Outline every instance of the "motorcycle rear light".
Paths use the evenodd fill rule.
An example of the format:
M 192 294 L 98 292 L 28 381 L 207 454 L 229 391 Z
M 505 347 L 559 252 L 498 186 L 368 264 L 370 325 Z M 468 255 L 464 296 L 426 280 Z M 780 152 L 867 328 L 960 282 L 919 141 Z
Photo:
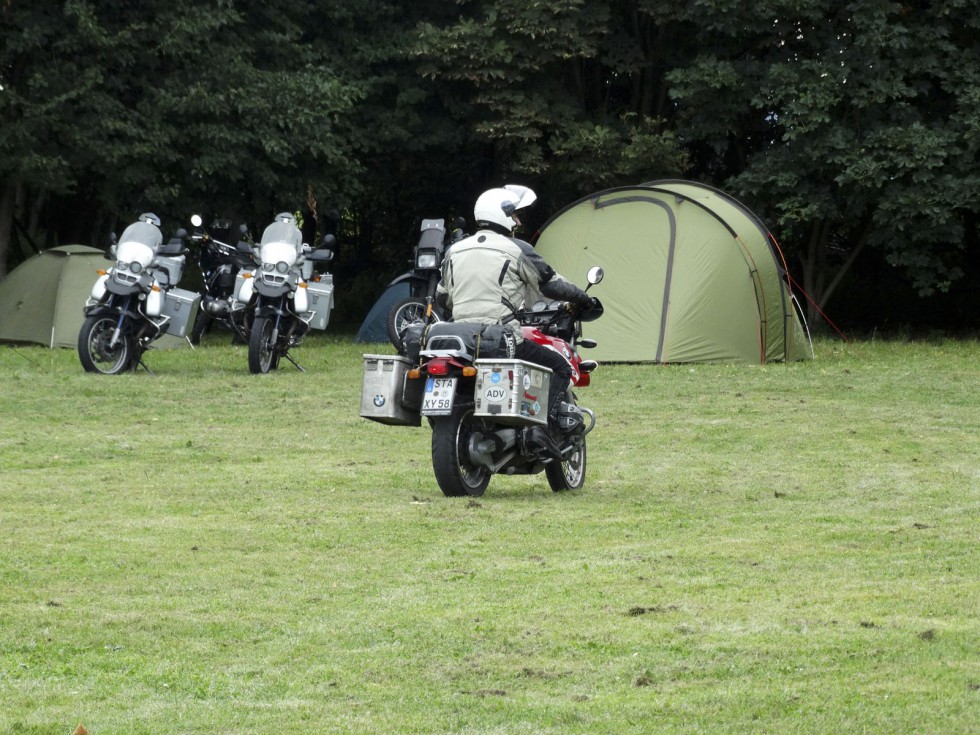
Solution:
M 437 361 L 427 363 L 427 373 L 430 375 L 447 375 L 449 372 L 449 365 L 447 362 Z

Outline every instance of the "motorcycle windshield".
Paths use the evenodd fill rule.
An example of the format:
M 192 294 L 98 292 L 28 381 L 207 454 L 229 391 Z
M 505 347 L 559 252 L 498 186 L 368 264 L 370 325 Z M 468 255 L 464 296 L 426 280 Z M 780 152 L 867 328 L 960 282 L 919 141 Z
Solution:
M 292 245 L 298 253 L 302 243 L 302 236 L 300 230 L 291 223 L 279 222 L 275 222 L 267 227 L 263 233 L 261 240 L 261 246 L 272 243 L 282 243 Z
M 128 226 L 124 231 L 116 249 L 117 267 L 133 270 L 134 276 L 140 272 L 131 264 L 138 263 L 141 270 L 149 267 L 162 242 L 162 236 L 158 228 L 151 224 L 144 222 L 137 222 Z
M 267 227 L 263 233 L 260 245 L 260 256 L 266 272 L 273 263 L 279 269 L 283 269 L 282 263 L 287 268 L 291 267 L 296 263 L 302 248 L 302 236 L 300 230 L 291 223 L 275 222 Z M 280 275 L 284 274 L 286 270 L 280 270 Z
M 155 226 L 146 222 L 139 221 L 128 226 L 124 231 L 119 241 L 119 246 L 122 247 L 129 243 L 133 243 L 151 248 L 156 253 L 162 242 L 162 236 L 160 230 Z

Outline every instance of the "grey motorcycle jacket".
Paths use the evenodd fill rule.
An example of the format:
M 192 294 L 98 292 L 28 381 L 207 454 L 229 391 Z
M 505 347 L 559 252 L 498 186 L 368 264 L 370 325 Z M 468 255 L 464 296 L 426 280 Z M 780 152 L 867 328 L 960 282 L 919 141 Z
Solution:
M 514 316 L 517 311 L 532 303 L 540 294 L 549 298 L 587 305 L 592 299 L 582 290 L 556 273 L 535 251 L 529 243 L 487 230 L 483 230 L 451 246 L 442 267 L 442 279 L 438 290 L 446 295 L 446 305 L 450 310 L 454 321 L 489 323 L 502 323 Z M 522 340 L 519 322 L 510 320 L 517 341 Z

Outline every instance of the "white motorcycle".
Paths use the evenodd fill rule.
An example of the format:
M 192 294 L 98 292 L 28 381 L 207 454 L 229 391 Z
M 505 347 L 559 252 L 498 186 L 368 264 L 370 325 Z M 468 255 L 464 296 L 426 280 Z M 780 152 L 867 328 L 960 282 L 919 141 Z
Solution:
M 258 264 L 255 268 L 239 271 L 234 297 L 230 309 L 231 322 L 248 344 L 248 366 L 251 373 L 265 373 L 278 368 L 281 358 L 287 358 L 299 371 L 304 370 L 289 354 L 290 349 L 299 345 L 310 329 L 326 330 L 333 305 L 333 279 L 330 273 L 315 273 L 315 264 L 326 264 L 332 261 L 335 238 L 331 235 L 324 236 L 322 248 L 314 250 L 302 241 L 302 235 L 292 214 L 281 212 L 265 230 L 258 246 L 254 248 L 246 243 L 239 243 L 238 249 L 250 251 Z
M 141 365 L 150 372 L 141 357 L 150 344 L 165 334 L 186 337 L 188 326 L 192 324 L 200 298 L 198 293 L 177 288 L 186 262 L 185 232 L 182 228 L 170 242 L 163 244 L 159 217 L 146 212 L 125 229 L 117 244 L 114 234 L 105 258 L 116 261 L 108 270 L 101 270 L 84 307 L 85 319 L 79 333 L 77 349 L 81 363 L 86 371 L 112 375 L 132 370 Z

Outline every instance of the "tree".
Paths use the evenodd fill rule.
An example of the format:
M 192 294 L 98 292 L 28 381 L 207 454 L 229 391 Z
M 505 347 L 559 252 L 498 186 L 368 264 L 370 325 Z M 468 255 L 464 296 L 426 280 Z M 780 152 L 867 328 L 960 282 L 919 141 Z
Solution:
M 980 86 L 979 21 L 973 4 L 962 0 L 931 2 L 926 9 L 899 2 L 871 2 L 842 5 L 824 0 L 779 0 L 750 8 L 714 1 L 699 37 L 701 52 L 694 62 L 669 74 L 679 109 L 678 125 L 694 149 L 696 165 L 720 178 L 726 187 L 760 207 L 761 212 L 776 223 L 800 261 L 806 291 L 822 308 L 867 246 L 879 248 L 891 265 L 902 270 L 922 295 L 948 288 L 962 273 L 962 257 L 968 238 L 967 224 L 978 211 L 980 179 L 977 172 Z
M 634 2 L 567 0 L 472 0 L 457 3 L 459 17 L 447 24 L 419 22 L 417 52 L 420 73 L 434 81 L 459 83 L 471 112 L 471 124 L 479 136 L 492 145 L 492 157 L 484 171 L 484 180 L 501 182 L 509 176 L 541 181 L 546 211 L 596 189 L 681 172 L 686 159 L 665 121 L 669 113 L 662 76 L 675 41 Z
M 0 268 L 6 267 L 6 254 L 15 220 L 23 231 L 52 240 L 66 238 L 99 242 L 116 220 L 150 207 L 178 226 L 193 208 L 232 209 L 262 221 L 282 209 L 291 210 L 312 202 L 311 191 L 328 201 L 354 189 L 359 168 L 351 154 L 345 116 L 362 94 L 357 87 L 340 80 L 306 41 L 310 6 L 300 0 L 277 0 L 240 9 L 228 1 L 207 6 L 150 0 L 137 7 L 121 0 L 71 0 L 57 4 L 10 0 L 0 8 L 0 180 Z M 62 212 L 45 221 L 44 213 Z

